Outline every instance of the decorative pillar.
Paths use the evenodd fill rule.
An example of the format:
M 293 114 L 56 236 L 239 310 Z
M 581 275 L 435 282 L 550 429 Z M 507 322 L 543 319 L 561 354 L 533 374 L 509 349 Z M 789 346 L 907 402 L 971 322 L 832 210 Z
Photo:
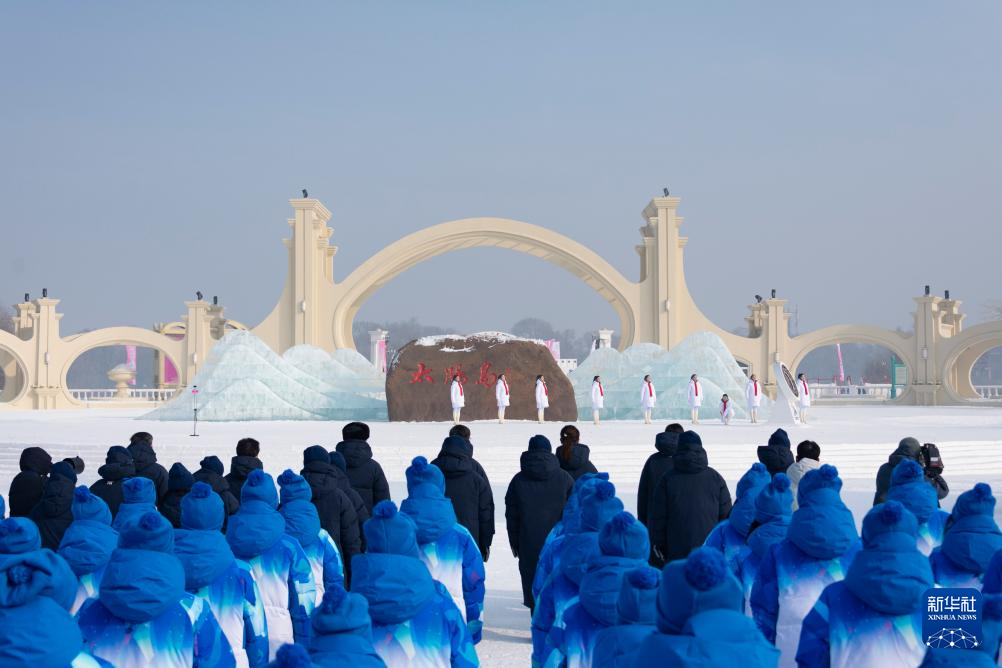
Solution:
M 370 361 L 376 368 L 381 373 L 385 374 L 387 369 L 386 348 L 386 344 L 389 332 L 383 329 L 369 330 L 370 342 Z
M 209 313 L 210 305 L 202 300 L 185 302 L 187 312 L 185 319 L 184 359 L 181 363 L 183 368 L 177 370 L 181 376 L 179 380 L 179 386 L 183 388 L 192 381 L 201 365 L 204 363 L 213 342 L 211 327 L 211 319 Z
M 916 309 L 914 313 L 915 331 L 914 339 L 916 348 L 915 355 L 916 365 L 913 376 L 910 380 L 917 405 L 937 405 L 942 384 L 939 372 L 940 361 L 937 354 L 938 344 L 941 336 L 942 314 L 940 307 L 942 300 L 938 297 L 927 294 L 914 298 Z
M 31 340 L 35 342 L 34 370 L 34 382 L 31 392 L 35 409 L 55 409 L 64 395 L 61 374 L 62 370 L 56 358 L 55 351 L 61 341 L 59 322 L 63 315 L 56 312 L 57 299 L 44 298 L 34 301 L 34 309 L 31 314 L 33 335 Z
M 775 399 L 778 379 L 775 374 L 775 362 L 788 362 L 787 356 L 789 337 L 789 324 L 790 314 L 786 312 L 785 307 L 787 300 L 778 298 L 771 298 L 766 300 L 760 305 L 762 317 L 762 336 L 767 358 L 766 363 L 762 368 L 763 373 L 759 374 L 759 380 L 764 384 L 767 395 Z
M 332 350 L 330 327 L 333 305 L 333 258 L 338 248 L 328 243 L 334 230 L 326 225 L 332 214 L 318 199 L 294 199 L 289 201 L 294 210 L 294 218 L 288 221 L 293 230 L 291 242 L 292 260 L 292 277 L 291 296 L 293 303 L 292 345 L 312 345 Z
M 615 330 L 607 329 L 600 329 L 598 332 L 598 348 L 612 348 L 612 336 Z

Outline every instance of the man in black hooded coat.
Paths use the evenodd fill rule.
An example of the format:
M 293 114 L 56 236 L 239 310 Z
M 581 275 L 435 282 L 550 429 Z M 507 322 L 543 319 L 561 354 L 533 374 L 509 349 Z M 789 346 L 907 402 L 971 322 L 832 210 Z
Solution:
M 41 498 L 27 516 L 38 526 L 42 547 L 56 551 L 67 529 L 74 520 L 71 511 L 76 481 L 76 475 L 72 466 L 65 462 L 57 462 L 52 468 Z
M 698 433 L 687 431 L 680 435 L 671 471 L 666 472 L 656 487 L 649 511 L 651 542 L 660 561 L 664 563 L 687 557 L 692 550 L 702 545 L 716 524 L 729 516 L 732 504 L 727 484 L 719 473 L 708 466 L 707 456 Z
M 211 455 L 200 460 L 200 469 L 193 474 L 194 481 L 207 483 L 222 499 L 227 517 L 235 513 L 239 508 L 239 499 L 230 491 L 229 484 L 224 476 L 224 465 L 218 457 Z
M 547 536 L 557 521 L 561 519 L 563 508 L 573 488 L 574 482 L 570 475 L 561 469 L 548 439 L 540 434 L 530 439 L 527 451 L 522 453 L 520 459 L 520 472 L 515 475 L 509 485 L 505 496 L 507 532 L 513 555 L 518 559 L 523 592 L 523 604 L 532 611 L 534 607 L 532 584 L 541 550 Z
M 338 486 L 338 471 L 329 462 L 329 455 L 322 446 L 312 446 L 304 451 L 304 467 L 301 474 L 310 486 L 312 494 L 311 501 L 316 508 L 322 526 L 335 541 L 340 551 L 346 569 L 350 568 L 351 557 L 360 552 L 360 524 L 351 499 Z
M 10 517 L 26 517 L 41 499 L 46 481 L 52 467 L 52 458 L 45 450 L 39 447 L 28 447 L 23 450 L 20 456 L 20 471 L 11 482 L 8 495 L 8 501 Z
M 672 460 L 676 450 L 679 436 L 684 430 L 681 425 L 674 423 L 668 426 L 665 431 L 657 434 L 655 438 L 655 444 L 656 452 L 648 457 L 642 470 L 638 487 L 637 504 L 637 517 L 640 522 L 649 528 L 649 508 L 654 490 L 663 475 L 672 469 Z
M 153 448 L 153 436 L 147 432 L 138 432 L 131 437 L 128 449 L 134 460 L 136 472 L 136 476 L 148 478 L 154 483 L 158 504 L 167 493 L 168 479 L 168 471 L 161 465 L 157 463 L 157 456 Z
M 775 477 L 779 473 L 785 473 L 795 460 L 791 447 L 791 443 L 787 432 L 780 428 L 769 437 L 768 444 L 757 448 L 757 458 L 766 468 L 771 476 Z
M 379 463 L 372 458 L 372 450 L 367 441 L 370 433 L 368 425 L 360 422 L 351 422 L 342 428 L 342 441 L 337 444 L 335 450 L 344 456 L 347 466 L 347 475 L 352 486 L 362 499 L 370 516 L 375 505 L 384 500 L 390 500 L 390 491 L 385 475 Z
M 106 455 L 105 464 L 98 469 L 100 479 L 90 486 L 91 493 L 105 501 L 108 506 L 113 518 L 124 500 L 122 486 L 123 480 L 136 476 L 134 460 L 128 449 L 122 446 L 111 446 Z
M 195 479 L 189 470 L 181 462 L 175 462 L 169 470 L 168 475 L 168 490 L 157 506 L 158 511 L 169 521 L 174 528 L 181 528 L 181 501 L 188 493 L 194 485 Z
M 874 499 L 874 505 L 885 502 L 890 485 L 893 471 L 900 463 L 908 459 L 918 462 L 924 468 L 926 481 L 934 487 L 940 500 L 946 497 L 949 493 L 949 488 L 945 480 L 939 472 L 942 469 L 934 469 L 926 466 L 922 453 L 922 447 L 918 440 L 913 437 L 906 437 L 900 441 L 898 446 L 885 463 L 880 466 L 876 478 L 876 491 Z
M 494 515 L 495 509 L 492 491 L 487 480 L 475 470 L 472 457 L 472 447 L 466 439 L 458 436 L 449 436 L 444 440 L 439 455 L 431 462 L 441 470 L 445 478 L 445 496 L 451 500 L 458 522 L 466 528 L 477 543 L 483 559 L 487 562 L 495 528 Z
M 263 469 L 263 463 L 258 457 L 260 453 L 260 443 L 254 438 L 243 438 L 238 441 L 236 448 L 237 455 L 232 457 L 230 472 L 225 477 L 231 493 L 239 500 L 241 496 L 242 488 L 248 477 L 254 470 Z

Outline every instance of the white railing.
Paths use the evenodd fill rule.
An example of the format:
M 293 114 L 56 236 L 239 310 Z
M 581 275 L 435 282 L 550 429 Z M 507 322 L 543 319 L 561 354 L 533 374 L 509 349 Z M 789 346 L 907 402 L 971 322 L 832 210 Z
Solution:
M 153 403 L 161 403 L 170 400 L 178 390 L 174 388 L 166 388 L 162 389 L 152 388 L 129 388 L 127 398 L 118 398 L 116 388 L 104 388 L 100 389 L 68 389 L 71 396 L 78 401 L 87 402 L 141 401 Z
M 890 399 L 891 384 L 870 384 L 850 385 L 820 384 L 816 383 L 810 388 L 814 398 L 821 400 L 850 400 L 873 401 L 884 401 Z M 898 387 L 898 397 L 903 391 L 905 387 Z
M 998 400 L 1002 399 L 1002 385 L 976 385 L 974 388 L 982 399 L 991 400 Z

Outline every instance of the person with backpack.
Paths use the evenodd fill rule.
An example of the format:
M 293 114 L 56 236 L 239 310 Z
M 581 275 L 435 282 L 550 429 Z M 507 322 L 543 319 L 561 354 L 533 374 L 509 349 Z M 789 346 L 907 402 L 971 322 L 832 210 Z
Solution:
M 373 506 L 383 500 L 390 500 L 390 490 L 380 463 L 373 459 L 372 450 L 368 442 L 370 431 L 368 424 L 360 422 L 350 422 L 342 428 L 342 441 L 336 445 L 336 451 L 344 456 L 347 467 L 347 475 L 352 486 L 364 502 L 367 513 L 371 514 Z
M 100 582 L 112 554 L 117 547 L 119 536 L 118 532 L 111 528 L 112 517 L 109 509 L 102 499 L 94 495 L 84 486 L 80 486 L 75 489 L 71 510 L 74 520 L 65 533 L 58 548 L 58 553 L 69 565 L 79 582 L 74 603 L 71 612 L 75 614 L 87 600 L 96 598 L 99 592 Z
M 153 436 L 147 432 L 139 432 L 132 435 L 128 449 L 134 460 L 136 475 L 142 477 L 150 479 L 154 484 L 156 497 L 155 502 L 161 501 L 166 494 L 168 483 L 168 471 L 157 462 L 157 456 L 153 448 Z
M 443 442 L 438 455 L 431 463 L 443 473 L 445 486 L 444 495 L 451 500 L 458 522 L 465 527 L 473 538 L 484 562 L 488 560 L 495 530 L 493 494 L 488 481 L 476 471 L 472 454 L 472 446 L 467 439 L 458 436 L 449 436 Z
M 26 517 L 41 499 L 45 484 L 52 467 L 52 458 L 45 450 L 39 447 L 29 447 L 22 450 L 19 463 L 20 471 L 12 480 L 7 497 L 11 517 Z

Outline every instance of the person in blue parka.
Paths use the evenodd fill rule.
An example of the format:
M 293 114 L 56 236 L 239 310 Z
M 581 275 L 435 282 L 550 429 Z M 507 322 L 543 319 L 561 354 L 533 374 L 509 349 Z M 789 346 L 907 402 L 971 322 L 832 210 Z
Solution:
M 326 590 L 322 602 L 312 615 L 313 631 L 310 642 L 309 653 L 314 664 L 325 666 L 350 666 L 354 668 L 385 668 L 385 664 L 372 645 L 372 626 L 366 599 L 359 594 L 349 593 L 340 585 L 334 585 Z
M 225 537 L 235 556 L 249 564 L 261 594 L 266 616 L 269 641 L 269 655 L 274 656 L 283 644 L 295 642 L 306 645 L 310 632 L 309 617 L 316 605 L 316 585 L 308 558 L 297 540 L 286 534 L 286 521 L 277 510 L 278 495 L 272 476 L 257 468 L 249 474 L 241 490 L 241 504 L 239 510 L 228 519 Z
M 646 668 L 650 666 L 739 666 L 743 668 L 769 668 L 777 665 L 780 652 L 767 642 L 750 618 L 742 612 L 744 603 L 741 585 L 727 566 L 721 553 L 713 548 L 702 547 L 693 551 L 687 559 L 670 562 L 663 570 L 657 598 L 656 633 L 646 636 L 632 656 L 632 663 L 625 664 L 637 668 Z
M 1002 637 L 1002 595 L 998 591 L 988 592 L 988 573 L 986 573 L 982 607 L 982 621 L 983 639 L 980 650 L 987 654 L 996 665 L 1002 665 Z M 993 562 L 999 561 L 1002 566 L 1002 552 L 999 552 Z
M 562 625 L 564 611 L 577 600 L 580 583 L 586 573 L 589 556 L 598 552 L 599 531 L 610 519 L 623 510 L 622 501 L 615 496 L 616 487 L 606 480 L 599 480 L 593 484 L 582 487 L 580 495 L 580 508 L 576 527 L 567 527 L 558 566 L 540 592 L 532 619 L 531 629 L 533 648 L 532 659 L 534 665 L 543 665 L 549 652 L 547 641 L 553 627 Z
M 6 509 L 4 500 L 2 495 L 0 495 L 0 520 L 5 519 L 6 515 Z
M 929 560 L 916 548 L 917 523 L 914 515 L 894 500 L 871 508 L 863 521 L 862 536 L 863 546 L 851 563 L 845 579 L 827 586 L 803 622 L 796 658 L 798 666 L 811 668 L 833 666 L 918 666 L 924 658 L 926 648 L 922 633 L 922 599 L 924 591 L 934 586 Z
M 279 512 L 285 520 L 285 533 L 298 541 L 309 561 L 316 589 L 315 603 L 319 604 L 327 587 L 344 583 L 344 566 L 340 552 L 334 539 L 322 526 L 316 506 L 311 502 L 312 491 L 308 482 L 301 476 L 288 469 L 277 478 L 280 488 L 280 501 Z
M 477 655 L 463 618 L 444 585 L 433 580 L 420 556 L 414 522 L 390 501 L 382 501 L 374 507 L 372 516 L 363 526 L 368 552 L 353 557 L 352 572 L 352 591 L 367 599 L 372 625 L 373 645 L 387 666 L 435 666 L 465 668 L 480 665 Z
M 0 665 L 21 668 L 92 668 L 111 665 L 92 656 L 85 650 L 80 630 L 68 610 L 51 598 L 51 591 L 66 587 L 53 564 L 58 557 L 50 551 L 37 549 L 26 552 L 0 556 Z
M 117 546 L 119 537 L 118 532 L 111 528 L 112 516 L 107 504 L 100 498 L 92 494 L 86 486 L 78 486 L 75 491 L 72 512 L 74 520 L 64 535 L 59 547 L 58 554 L 65 559 L 79 581 L 75 602 L 71 610 L 75 615 L 84 602 L 97 596 L 106 565 Z
M 41 547 L 41 538 L 37 527 L 32 521 L 22 517 L 14 517 L 0 522 L 0 555 L 17 555 L 41 552 L 45 557 L 39 557 L 35 563 L 37 567 L 44 568 L 48 575 L 47 585 L 42 594 L 54 600 L 61 607 L 68 611 L 72 610 L 78 587 L 77 579 L 67 562 L 53 551 Z
M 444 495 L 445 479 L 440 469 L 419 455 L 406 470 L 408 497 L 401 502 L 400 511 L 414 520 L 420 555 L 433 579 L 445 585 L 467 624 L 474 643 L 479 643 L 481 636 L 483 603 L 485 592 L 485 573 L 483 559 L 476 541 L 465 527 L 457 521 L 452 501 Z
M 159 512 L 156 505 L 157 495 L 155 483 L 148 478 L 137 476 L 124 481 L 122 485 L 123 501 L 113 519 L 112 527 L 121 533 L 127 524 L 136 520 L 149 512 Z M 166 475 L 165 477 L 165 490 L 166 488 Z
M 249 565 L 235 558 L 221 531 L 226 518 L 224 500 L 206 483 L 198 481 L 181 501 L 180 512 L 181 528 L 176 530 L 174 552 L 184 570 L 186 591 L 198 597 L 208 605 L 230 644 L 238 667 L 259 668 L 267 663 L 269 654 L 267 624 L 263 601 Z
M 886 496 L 887 500 L 897 501 L 914 514 L 919 523 L 917 544 L 920 551 L 927 556 L 942 543 L 944 532 L 950 514 L 940 508 L 936 487 L 929 484 L 922 466 L 914 460 L 906 459 L 897 465 L 892 472 L 890 486 Z
M 720 522 L 711 532 L 704 543 L 705 546 L 720 550 L 723 554 L 726 562 L 730 563 L 745 544 L 752 525 L 755 520 L 755 501 L 759 493 L 771 481 L 771 477 L 764 464 L 757 462 L 740 478 L 736 488 L 736 500 L 728 518 Z
M 765 558 L 769 548 L 785 538 L 792 514 L 792 503 L 791 482 L 784 473 L 778 473 L 772 479 L 759 493 L 755 501 L 755 521 L 752 525 L 746 544 L 735 556 L 731 564 L 732 569 L 743 586 L 746 604 L 750 597 L 759 565 Z
M 601 667 L 622 668 L 629 665 L 632 654 L 647 636 L 656 632 L 656 601 L 660 579 L 660 571 L 650 567 L 643 567 L 629 571 L 623 580 L 616 605 L 617 624 L 601 630 L 596 637 L 592 657 L 592 665 Z
M 949 588 L 966 587 L 981 589 L 983 576 L 993 555 L 1002 548 L 1002 534 L 994 519 L 996 500 L 989 485 L 982 482 L 959 496 L 953 508 L 941 545 L 933 551 L 930 557 L 934 579 L 937 585 Z
M 548 644 L 554 648 L 547 658 L 547 666 L 566 666 L 570 668 L 590 668 L 593 664 L 593 650 L 596 637 L 601 630 L 615 625 L 618 621 L 616 607 L 623 579 L 628 572 L 644 565 L 651 554 L 647 528 L 627 512 L 620 512 L 604 525 L 599 534 L 599 551 L 588 558 L 587 571 L 581 581 L 578 600 L 565 611 L 561 626 L 552 628 Z
M 805 473 L 798 486 L 798 509 L 793 514 L 785 539 L 770 548 L 758 568 L 750 599 L 752 615 L 760 630 L 781 652 L 780 666 L 794 666 L 802 622 L 825 587 L 830 583 L 843 580 L 853 558 L 861 547 L 853 515 L 840 498 L 842 483 L 836 467 L 826 464 Z
M 136 668 L 153 665 L 159 668 L 189 667 L 198 668 L 222 668 L 236 665 L 229 644 L 210 608 L 200 599 L 184 591 L 184 570 L 173 553 L 174 531 L 169 522 L 158 513 L 150 511 L 136 520 L 128 522 L 120 534 L 119 546 L 111 556 L 100 585 L 98 597 L 85 603 L 76 617 L 84 642 L 90 652 L 119 668 Z
M 41 549 L 41 539 L 37 526 L 29 519 L 21 517 L 12 517 L 0 522 L 0 554 L 21 554 Z

